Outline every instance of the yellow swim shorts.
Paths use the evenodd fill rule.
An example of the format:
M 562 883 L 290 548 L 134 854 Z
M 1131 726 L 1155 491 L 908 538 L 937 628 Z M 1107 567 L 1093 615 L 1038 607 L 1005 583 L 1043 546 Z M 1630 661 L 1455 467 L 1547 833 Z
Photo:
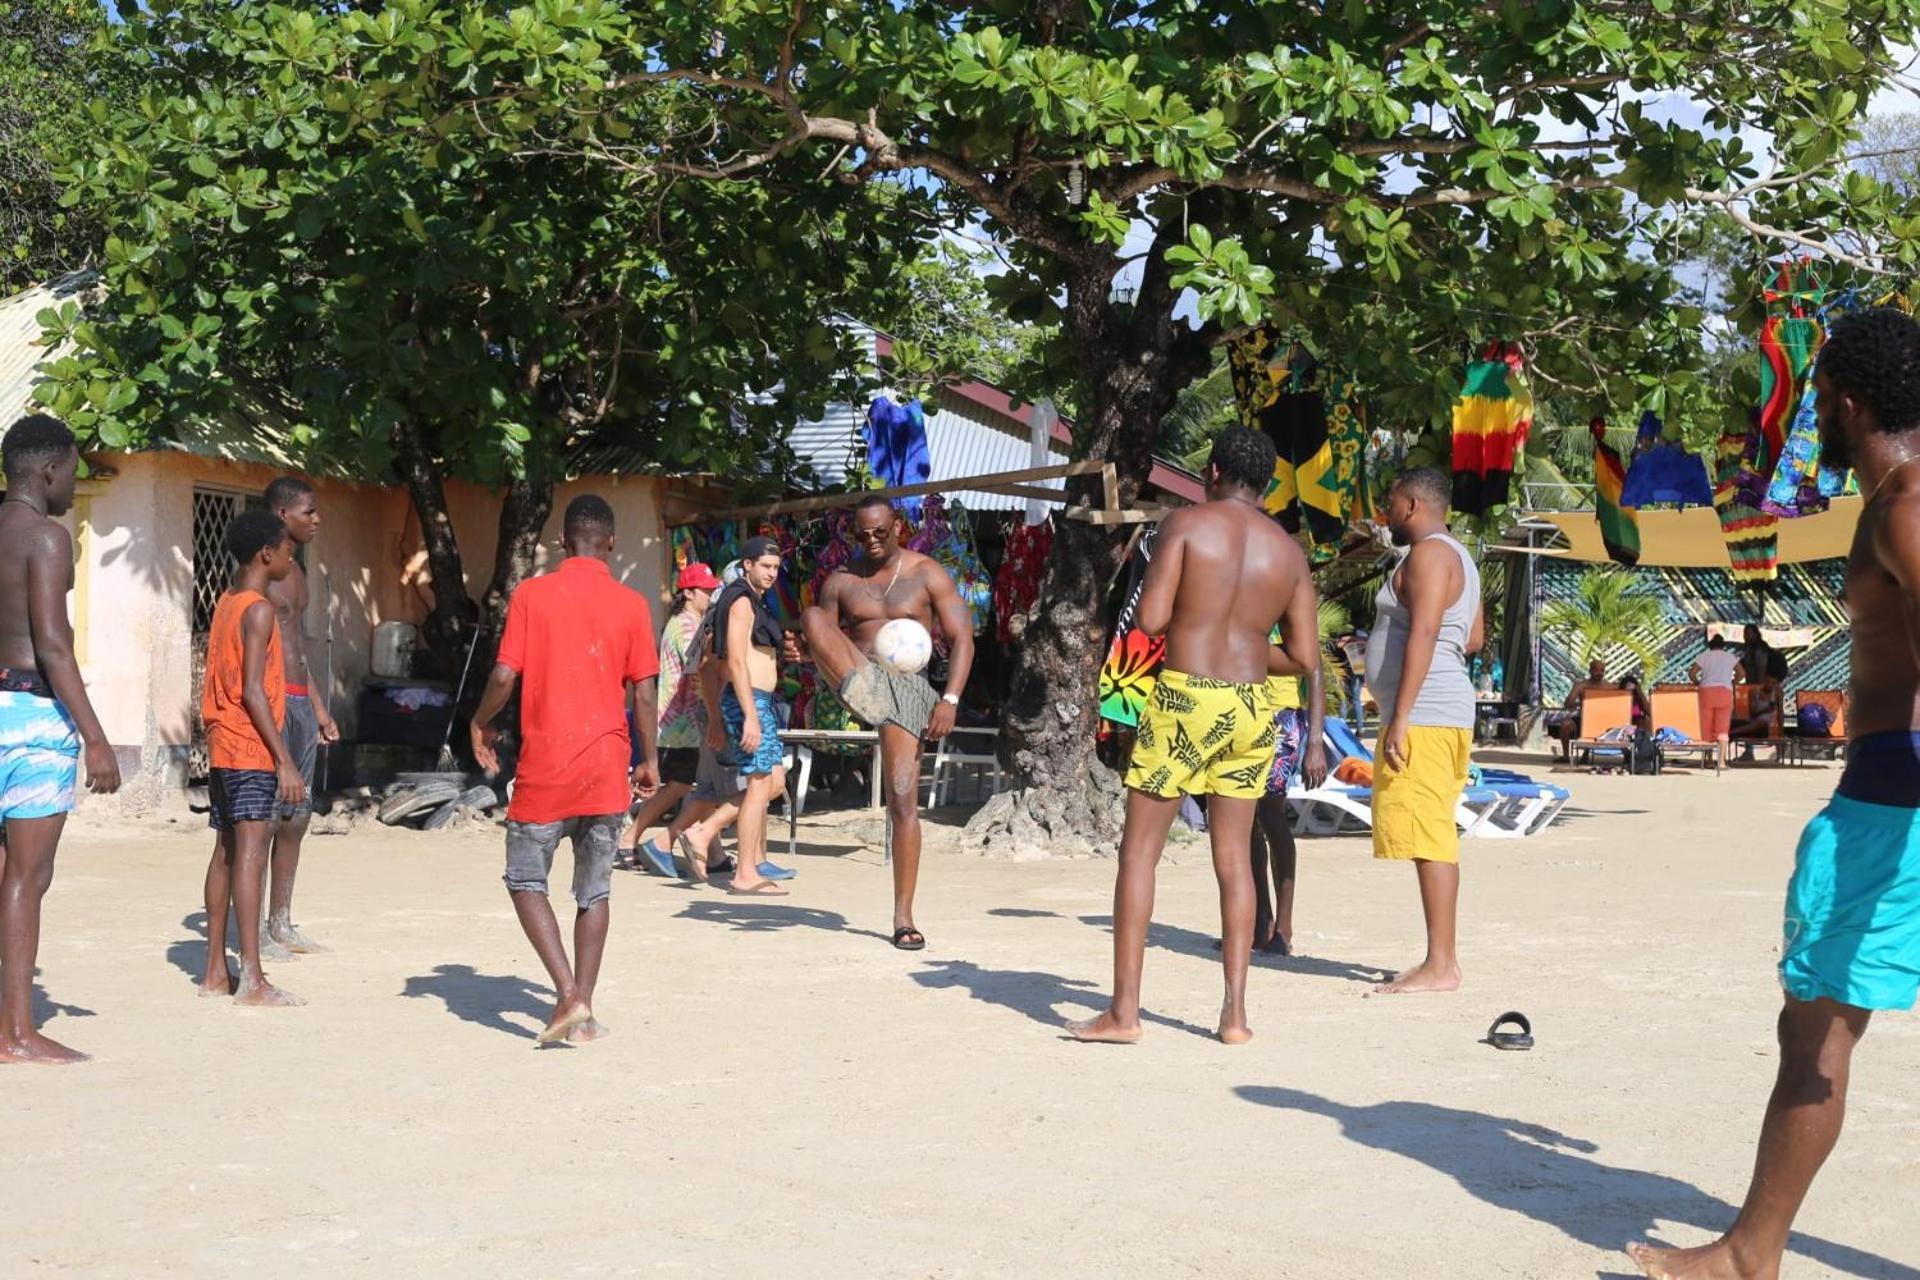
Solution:
M 1375 858 L 1458 863 L 1459 837 L 1454 814 L 1467 780 L 1470 765 L 1471 731 L 1463 728 L 1410 726 L 1406 769 L 1397 771 L 1388 764 L 1383 747 L 1376 745 L 1372 808 L 1373 849 Z
M 1140 719 L 1126 786 L 1166 800 L 1184 795 L 1217 795 L 1232 798 L 1257 799 L 1265 796 L 1274 753 L 1274 714 L 1265 683 L 1241 684 L 1164 669 Z

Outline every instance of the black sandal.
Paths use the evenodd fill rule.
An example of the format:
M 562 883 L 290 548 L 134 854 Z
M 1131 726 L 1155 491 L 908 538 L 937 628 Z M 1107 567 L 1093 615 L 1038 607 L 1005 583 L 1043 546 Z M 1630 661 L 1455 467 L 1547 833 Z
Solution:
M 920 951 L 926 948 L 926 939 L 918 929 L 912 926 L 897 927 L 892 936 L 892 944 L 896 949 L 904 951 Z
M 1530 1022 L 1524 1014 L 1511 1010 L 1497 1018 L 1489 1029 L 1486 1042 L 1498 1049 L 1510 1051 L 1529 1051 L 1534 1045 Z M 1502 1027 L 1510 1024 L 1517 1026 L 1520 1030 L 1516 1032 L 1501 1031 Z

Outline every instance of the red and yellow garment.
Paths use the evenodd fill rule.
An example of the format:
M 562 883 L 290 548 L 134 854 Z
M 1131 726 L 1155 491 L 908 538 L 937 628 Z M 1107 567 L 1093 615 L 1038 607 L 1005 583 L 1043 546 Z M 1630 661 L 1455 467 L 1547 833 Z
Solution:
M 1481 360 L 1470 364 L 1452 415 L 1453 510 L 1477 517 L 1506 506 L 1510 499 L 1511 479 L 1531 428 L 1534 410 L 1533 398 L 1524 373 L 1524 359 L 1517 343 L 1495 341 L 1489 345 Z

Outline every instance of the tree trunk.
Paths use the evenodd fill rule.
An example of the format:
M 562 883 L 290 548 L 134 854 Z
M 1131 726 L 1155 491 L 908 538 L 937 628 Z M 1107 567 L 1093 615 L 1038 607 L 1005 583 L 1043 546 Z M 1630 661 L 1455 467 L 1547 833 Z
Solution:
M 1125 528 L 1060 519 L 1035 610 L 1018 652 L 1003 720 L 1002 754 L 1017 789 L 997 796 L 968 823 L 966 841 L 975 850 L 1013 857 L 1114 855 L 1125 809 L 1121 779 L 1096 758 L 1098 676 L 1107 636 L 1106 598 L 1126 545 Z M 1114 462 L 1123 506 L 1136 502 L 1150 475 L 1158 426 L 1180 390 L 1208 366 L 1208 345 L 1172 315 L 1174 297 L 1160 253 L 1153 252 L 1135 306 L 1109 301 L 1112 266 L 1086 270 L 1070 280 L 1067 330 L 1092 386 L 1088 418 L 1077 426 L 1075 455 Z M 1071 480 L 1069 494 L 1098 501 L 1098 477 Z
M 457 676 L 478 612 L 466 592 L 462 558 L 448 509 L 441 471 L 419 423 L 403 419 L 393 430 L 395 458 L 420 524 L 432 582 L 432 604 L 423 627 L 425 643 L 441 669 Z
M 549 479 L 528 477 L 514 480 L 507 485 L 498 523 L 494 572 L 482 600 L 482 655 L 490 661 L 504 628 L 507 605 L 515 588 L 532 573 L 541 535 L 553 506 L 553 485 Z

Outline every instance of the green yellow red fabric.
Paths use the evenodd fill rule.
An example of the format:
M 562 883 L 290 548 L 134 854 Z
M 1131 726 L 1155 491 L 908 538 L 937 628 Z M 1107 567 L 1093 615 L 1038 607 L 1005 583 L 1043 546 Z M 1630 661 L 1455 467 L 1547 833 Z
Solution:
M 1285 340 L 1272 326 L 1262 326 L 1229 346 L 1229 362 L 1239 423 L 1268 435 L 1276 447 L 1276 469 L 1265 496 L 1266 508 L 1291 532 L 1305 532 L 1310 558 L 1319 563 L 1335 557 L 1355 509 L 1370 506 L 1364 491 L 1364 455 L 1368 434 L 1354 379 L 1316 358 L 1302 342 Z
M 1470 364 L 1452 415 L 1453 509 L 1466 515 L 1483 516 L 1508 504 L 1512 478 L 1532 424 L 1534 403 L 1524 372 L 1524 360 L 1517 343 L 1491 342 L 1482 359 Z
M 1596 417 L 1589 426 L 1594 440 L 1596 511 L 1604 545 L 1609 558 L 1627 567 L 1637 564 L 1640 554 L 1640 538 L 1637 515 L 1633 510 L 1620 506 L 1620 500 L 1625 481 L 1626 469 L 1620 454 L 1605 441 L 1606 422 Z

